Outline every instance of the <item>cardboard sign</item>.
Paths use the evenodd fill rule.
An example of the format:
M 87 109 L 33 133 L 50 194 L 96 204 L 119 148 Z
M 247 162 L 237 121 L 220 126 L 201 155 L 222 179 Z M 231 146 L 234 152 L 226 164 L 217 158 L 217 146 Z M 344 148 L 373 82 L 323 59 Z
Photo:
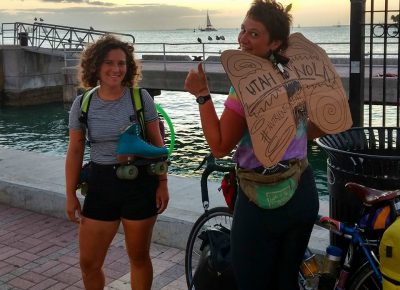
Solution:
M 347 97 L 340 78 L 324 50 L 307 39 L 301 33 L 295 33 L 289 36 L 289 45 L 284 55 L 290 60 L 284 67 L 286 75 L 285 77 L 271 61 L 237 50 L 227 50 L 222 53 L 221 60 L 224 68 L 244 108 L 246 120 L 257 159 L 266 167 L 273 166 L 281 160 L 296 133 L 297 125 L 308 118 L 323 131 L 329 134 L 339 133 L 351 127 L 352 121 Z

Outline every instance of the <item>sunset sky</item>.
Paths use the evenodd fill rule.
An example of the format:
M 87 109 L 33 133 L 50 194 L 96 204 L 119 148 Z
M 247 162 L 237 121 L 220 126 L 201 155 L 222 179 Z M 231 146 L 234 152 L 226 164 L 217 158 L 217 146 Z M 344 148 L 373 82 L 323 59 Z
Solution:
M 35 17 L 42 17 L 46 23 L 79 27 L 93 26 L 97 29 L 104 30 L 158 29 L 165 29 L 196 28 L 205 24 L 205 15 L 208 8 L 213 25 L 218 28 L 235 28 L 239 27 L 246 11 L 251 3 L 251 0 L 6 0 L 0 0 L 0 22 L 23 22 L 32 23 Z M 281 3 L 285 6 L 292 3 L 293 26 L 343 25 L 349 24 L 350 6 L 350 0 L 282 0 Z

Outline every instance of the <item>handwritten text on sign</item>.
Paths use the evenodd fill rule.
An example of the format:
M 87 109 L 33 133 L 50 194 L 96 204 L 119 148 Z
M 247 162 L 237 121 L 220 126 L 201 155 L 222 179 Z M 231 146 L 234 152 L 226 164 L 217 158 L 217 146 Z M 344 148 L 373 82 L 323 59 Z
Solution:
M 298 32 L 289 37 L 289 46 L 284 55 L 290 59 L 285 68 L 288 74 L 287 79 L 279 72 L 269 60 L 236 50 L 228 50 L 222 53 L 221 59 L 225 70 L 229 77 L 244 108 L 247 122 L 256 156 L 264 166 L 272 166 L 280 161 L 296 133 L 296 129 L 300 122 L 309 119 L 323 131 L 329 134 L 338 133 L 350 128 L 352 123 L 347 97 L 339 76 L 324 50 L 308 40 Z

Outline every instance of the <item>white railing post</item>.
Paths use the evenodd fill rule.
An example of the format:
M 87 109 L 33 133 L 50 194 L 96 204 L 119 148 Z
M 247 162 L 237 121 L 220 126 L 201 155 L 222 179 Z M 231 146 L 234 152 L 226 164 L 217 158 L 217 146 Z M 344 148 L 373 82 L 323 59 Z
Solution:
M 164 66 L 164 71 L 166 72 L 167 71 L 166 62 L 166 52 L 165 43 L 163 43 L 163 52 Z
M 206 61 L 205 50 L 205 45 L 206 44 L 202 43 L 202 48 L 203 62 L 204 71 L 206 72 L 206 64 L 205 59 Z

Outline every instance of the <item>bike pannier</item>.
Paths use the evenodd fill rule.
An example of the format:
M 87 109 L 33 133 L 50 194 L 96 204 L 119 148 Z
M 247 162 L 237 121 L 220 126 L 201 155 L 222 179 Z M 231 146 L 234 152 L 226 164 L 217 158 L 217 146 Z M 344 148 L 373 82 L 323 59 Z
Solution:
M 229 209 L 233 211 L 237 195 L 237 186 L 236 173 L 237 172 L 233 171 L 232 172 L 226 173 L 223 178 L 221 182 L 221 186 L 218 190 L 222 190 L 225 201 L 229 208 Z
M 359 221 L 359 224 L 369 238 L 381 236 L 384 231 L 395 221 L 396 217 L 396 211 L 388 204 L 384 205 L 365 207 L 364 211 Z
M 193 277 L 194 290 L 233 290 L 237 289 L 231 263 L 230 234 L 230 230 L 220 225 L 216 225 L 203 231 L 198 237 L 202 240 L 201 251 L 201 255 Z
M 383 290 L 400 290 L 400 217 L 387 228 L 382 237 L 379 248 L 380 262 L 380 266 L 383 278 Z

